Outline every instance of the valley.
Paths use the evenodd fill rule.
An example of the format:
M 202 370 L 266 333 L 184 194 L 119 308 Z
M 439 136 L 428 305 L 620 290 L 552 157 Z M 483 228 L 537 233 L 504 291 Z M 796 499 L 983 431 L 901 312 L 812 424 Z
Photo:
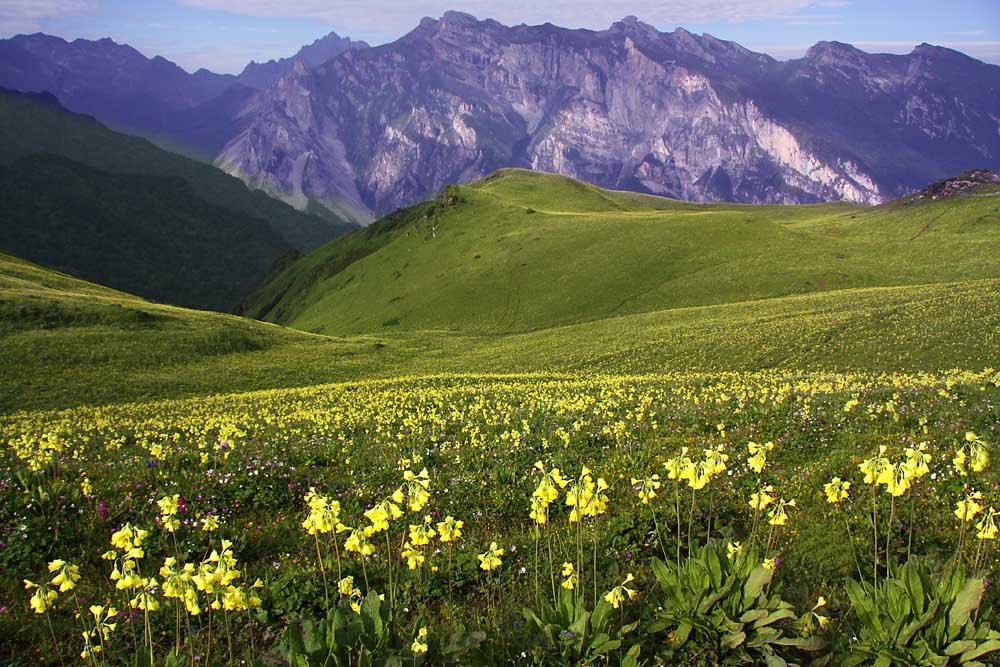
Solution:
M 633 16 L 589 28 L 512 24 L 449 10 L 383 42 L 329 33 L 275 58 L 266 41 L 327 20 L 268 3 L 206 7 L 167 0 L 155 8 L 197 18 L 195 30 L 170 38 L 185 58 L 212 57 L 250 28 L 270 55 L 216 71 L 191 70 L 118 41 L 19 33 L 0 42 L 0 665 L 377 667 L 821 665 L 997 665 L 1000 550 L 1000 175 L 1000 67 L 926 42 L 900 53 L 875 53 L 825 38 L 784 61 L 705 33 L 660 29 Z M 115 19 L 83 2 L 60 21 Z M 830 15 L 859 11 L 860 3 L 821 3 Z

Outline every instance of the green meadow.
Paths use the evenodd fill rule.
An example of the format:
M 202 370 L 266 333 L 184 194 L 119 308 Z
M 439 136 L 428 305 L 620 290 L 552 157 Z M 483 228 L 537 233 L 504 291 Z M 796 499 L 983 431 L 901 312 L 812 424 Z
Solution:
M 161 305 L 0 253 L 0 664 L 187 665 L 880 665 L 994 664 L 1000 638 L 988 608 L 996 602 L 997 445 L 1000 441 L 1000 197 L 989 187 L 947 200 L 906 199 L 871 208 L 839 204 L 791 207 L 688 203 L 612 191 L 545 174 L 508 169 L 347 234 L 288 264 L 242 302 L 241 316 Z

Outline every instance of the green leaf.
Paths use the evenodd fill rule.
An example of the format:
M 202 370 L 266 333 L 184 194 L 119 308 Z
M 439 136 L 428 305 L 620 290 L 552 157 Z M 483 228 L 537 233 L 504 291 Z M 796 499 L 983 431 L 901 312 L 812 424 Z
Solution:
M 909 644 L 915 634 L 931 622 L 936 615 L 940 606 L 940 601 L 934 598 L 927 610 L 920 618 L 916 619 L 903 629 L 902 633 L 898 637 L 896 641 L 897 646 L 905 646 Z
M 813 652 L 821 650 L 826 644 L 825 640 L 820 635 L 812 635 L 812 636 L 796 640 L 795 646 L 802 651 Z
M 969 578 L 959 592 L 949 612 L 949 624 L 952 628 L 964 625 L 969 619 L 972 613 L 979 608 L 985 588 L 983 579 Z
M 713 548 L 709 546 L 703 550 L 704 557 L 703 557 L 710 580 L 711 588 L 718 589 L 722 584 L 722 564 L 718 552 Z
M 779 609 L 766 616 L 766 617 L 753 623 L 754 629 L 765 627 L 778 621 L 795 617 L 795 614 L 789 609 Z
M 844 584 L 849 598 L 856 613 L 866 629 L 875 633 L 881 638 L 885 638 L 885 631 L 879 618 L 875 611 L 873 603 L 867 592 L 862 586 L 849 577 Z
M 692 624 L 686 621 L 682 621 L 675 632 L 674 645 L 680 646 L 686 643 L 693 628 Z
M 758 597 L 766 586 L 771 582 L 773 575 L 773 570 L 760 566 L 756 566 L 751 572 L 743 588 L 744 598 L 748 603 Z
M 767 609 L 751 609 L 738 618 L 741 623 L 751 623 L 761 619 L 767 617 L 768 613 Z
M 639 667 L 638 659 L 641 651 L 641 646 L 638 644 L 634 644 L 629 650 L 621 662 L 621 667 Z
M 591 627 L 596 632 L 606 631 L 606 627 L 611 617 L 611 613 L 614 609 L 605 600 L 601 599 L 596 606 L 591 616 Z
M 911 601 L 911 606 L 918 615 L 925 613 L 926 609 L 924 590 L 922 579 L 916 568 L 911 566 L 903 566 L 902 577 Z
M 672 625 L 674 622 L 668 619 L 660 618 L 651 622 L 647 629 L 650 634 L 656 634 L 661 632 Z
M 945 655 L 950 656 L 954 656 L 969 651 L 977 646 L 977 642 L 974 640 L 957 640 L 948 645 L 944 650 Z
M 961 654 L 959 658 L 959 662 L 962 663 L 973 660 L 984 655 L 1000 650 L 1000 639 L 993 639 L 980 644 L 975 648 Z
M 742 631 L 731 633 L 723 636 L 720 642 L 722 646 L 729 648 L 735 648 L 744 642 L 746 638 L 746 633 Z
M 671 570 L 664 562 L 657 558 L 653 558 L 651 564 L 654 575 L 661 587 L 665 592 L 671 587 L 669 582 Z
M 842 667 L 856 667 L 868 661 L 872 657 L 873 657 L 871 653 L 858 645 L 851 646 L 851 652 L 842 662 Z

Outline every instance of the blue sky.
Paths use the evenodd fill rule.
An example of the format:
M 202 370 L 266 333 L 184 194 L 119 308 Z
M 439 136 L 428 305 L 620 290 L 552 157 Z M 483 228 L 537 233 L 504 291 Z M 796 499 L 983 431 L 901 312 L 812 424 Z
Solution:
M 800 57 L 811 44 L 824 39 L 850 42 L 870 52 L 908 53 L 916 43 L 927 42 L 955 48 L 985 61 L 1000 64 L 1000 0 L 729 0 L 514 0 L 504 3 L 481 0 L 345 0 L 0 0 L 0 37 L 40 31 L 70 39 L 108 37 L 135 47 L 147 55 L 162 55 L 191 71 L 203 67 L 220 72 L 239 72 L 247 62 L 289 56 L 305 44 L 331 31 L 375 44 L 391 41 L 414 27 L 422 16 L 438 17 L 449 9 L 459 9 L 483 18 L 494 18 L 506 24 L 550 22 L 569 27 L 603 28 L 630 13 L 664 31 L 682 26 L 696 33 L 706 32 L 782 59 Z

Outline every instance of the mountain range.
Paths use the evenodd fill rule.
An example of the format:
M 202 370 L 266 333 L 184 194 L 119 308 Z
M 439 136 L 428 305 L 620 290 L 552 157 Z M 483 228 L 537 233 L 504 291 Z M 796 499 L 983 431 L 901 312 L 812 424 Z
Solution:
M 227 172 L 299 208 L 362 222 L 434 196 L 447 184 L 470 182 L 503 167 L 521 167 L 567 175 L 596 185 L 698 201 L 801 203 L 838 200 L 874 204 L 914 191 L 932 181 L 975 167 L 1000 169 L 1000 69 L 944 48 L 921 44 L 908 55 L 870 54 L 840 42 L 819 42 L 801 59 L 782 62 L 729 42 L 679 29 L 664 33 L 631 16 L 602 31 L 564 29 L 550 24 L 510 26 L 452 11 L 437 19 L 426 19 L 399 40 L 376 48 L 331 34 L 288 59 L 250 65 L 238 76 L 185 72 L 162 58 L 147 59 L 130 47 L 104 40 L 68 42 L 40 34 L 0 41 L 0 86 L 50 92 L 69 108 L 210 159 Z
M 251 290 L 257 287 L 277 260 L 312 249 L 354 227 L 305 213 L 255 190 L 211 165 L 164 150 L 142 138 L 114 132 L 91 117 L 66 111 L 52 95 L 0 90 L 0 249 L 107 286 L 161 301 L 193 307 L 230 310 Z

